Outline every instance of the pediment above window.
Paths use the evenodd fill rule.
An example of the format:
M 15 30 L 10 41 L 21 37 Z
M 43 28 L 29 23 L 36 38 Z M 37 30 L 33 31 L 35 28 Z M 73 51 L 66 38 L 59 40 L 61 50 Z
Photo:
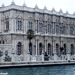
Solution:
M 22 14 L 17 14 L 16 18 L 17 16 L 17 18 L 21 18 L 22 20 L 23 16 Z

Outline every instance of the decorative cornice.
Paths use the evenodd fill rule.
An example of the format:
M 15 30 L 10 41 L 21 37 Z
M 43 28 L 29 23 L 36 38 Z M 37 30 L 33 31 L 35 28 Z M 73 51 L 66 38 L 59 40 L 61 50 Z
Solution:
M 11 5 L 15 5 L 15 4 L 14 0 L 12 0 Z
M 3 2 L 2 7 L 5 7 L 4 3 Z
M 23 5 L 25 8 L 26 6 L 25 1 Z
M 63 13 L 64 12 L 60 9 L 59 13 Z
M 44 10 L 47 10 L 47 7 L 45 5 Z
M 35 6 L 35 9 L 39 9 L 37 3 Z
M 63 12 L 61 9 L 59 12 L 56 12 L 54 8 L 50 11 L 49 9 L 48 11 L 45 5 L 44 9 L 39 9 L 37 5 L 37 3 L 34 8 L 29 7 L 28 8 L 24 2 L 23 6 L 19 6 L 14 3 L 16 2 L 12 2 L 11 5 L 7 6 L 3 5 L 2 6 L 0 9 L 0 12 L 5 12 L 5 11 L 13 9 L 22 11 L 35 12 L 48 14 L 52 14 L 50 15 L 54 14 L 54 15 L 66 17 L 75 18 L 75 15 L 73 14 L 69 14 L 68 12 L 64 13 Z

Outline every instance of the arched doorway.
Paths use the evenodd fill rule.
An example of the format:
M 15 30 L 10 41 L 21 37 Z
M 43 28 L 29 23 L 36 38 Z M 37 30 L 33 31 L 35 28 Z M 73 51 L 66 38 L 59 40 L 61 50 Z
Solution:
M 21 55 L 22 51 L 22 46 L 21 42 L 18 42 L 17 47 L 17 55 Z
M 48 43 L 48 55 L 51 55 L 51 45 L 52 44 Z
M 39 55 L 43 54 L 42 53 L 42 43 L 40 43 L 39 46 Z
M 58 56 L 59 54 L 59 44 L 57 42 L 56 47 L 56 52 Z
M 66 56 L 66 44 L 64 44 L 64 53 Z
M 70 47 L 71 47 L 71 55 L 74 55 L 74 45 L 72 43 Z
M 32 43 L 30 41 L 29 46 L 29 50 L 31 56 L 32 54 Z

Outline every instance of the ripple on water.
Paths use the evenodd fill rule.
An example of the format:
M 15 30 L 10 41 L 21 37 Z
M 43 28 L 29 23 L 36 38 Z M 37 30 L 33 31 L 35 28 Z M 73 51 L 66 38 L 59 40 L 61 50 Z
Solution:
M 63 65 L 59 66 L 55 66 L 43 67 L 35 67 L 21 68 L 16 68 L 4 69 L 0 69 L 0 73 L 4 72 L 8 72 L 8 75 L 75 75 L 75 65 Z

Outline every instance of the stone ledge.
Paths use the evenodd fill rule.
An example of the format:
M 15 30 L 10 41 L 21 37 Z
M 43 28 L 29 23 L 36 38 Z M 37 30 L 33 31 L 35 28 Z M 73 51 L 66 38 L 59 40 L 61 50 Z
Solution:
M 44 62 L 10 62 L 0 63 L 0 68 L 11 68 L 24 67 L 39 67 L 43 66 L 41 67 L 46 66 L 54 66 L 58 65 L 56 66 L 63 65 L 75 65 L 75 61 L 56 61 L 48 62 L 50 61 L 46 61 Z

